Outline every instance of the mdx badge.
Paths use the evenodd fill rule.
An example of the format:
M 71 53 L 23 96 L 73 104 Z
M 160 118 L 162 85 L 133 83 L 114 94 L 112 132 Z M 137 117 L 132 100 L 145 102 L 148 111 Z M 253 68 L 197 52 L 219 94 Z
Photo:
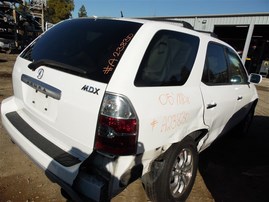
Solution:
M 98 91 L 101 89 L 93 87 L 88 85 L 84 85 L 81 89 L 81 90 L 86 91 L 90 93 L 97 94 L 98 96 Z

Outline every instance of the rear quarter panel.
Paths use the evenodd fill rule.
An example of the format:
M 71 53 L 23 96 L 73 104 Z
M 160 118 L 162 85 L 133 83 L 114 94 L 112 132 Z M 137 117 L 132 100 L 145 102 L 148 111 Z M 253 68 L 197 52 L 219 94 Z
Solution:
M 187 135 L 194 131 L 202 128 L 206 128 L 203 121 L 203 102 L 200 90 L 200 82 L 204 61 L 203 52 L 199 51 L 190 76 L 187 82 L 182 86 L 152 87 L 136 87 L 134 84 L 135 77 L 144 54 L 152 38 L 156 32 L 160 30 L 158 24 L 154 25 L 149 25 L 145 24 L 137 33 L 131 42 L 118 65 L 116 70 L 108 86 L 107 91 L 118 93 L 127 96 L 133 104 L 139 119 L 139 135 L 138 140 L 141 146 L 139 149 L 138 153 L 151 150 L 180 141 Z M 173 25 L 166 25 L 161 28 L 166 29 L 185 32 L 189 31 Z

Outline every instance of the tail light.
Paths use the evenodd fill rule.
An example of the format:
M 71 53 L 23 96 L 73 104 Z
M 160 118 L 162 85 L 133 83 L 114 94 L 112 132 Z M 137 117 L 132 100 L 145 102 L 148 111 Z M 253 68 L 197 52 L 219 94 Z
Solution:
M 138 136 L 138 119 L 136 114 L 129 100 L 125 97 L 118 95 L 114 94 L 106 93 L 103 100 L 99 115 L 97 128 L 96 132 L 95 143 L 95 149 L 99 151 L 115 155 L 131 155 L 136 153 Z

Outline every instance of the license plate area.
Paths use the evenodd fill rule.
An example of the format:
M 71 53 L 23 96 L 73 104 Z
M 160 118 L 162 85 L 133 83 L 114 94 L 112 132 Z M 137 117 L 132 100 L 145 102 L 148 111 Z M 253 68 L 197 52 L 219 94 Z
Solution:
M 40 111 L 44 112 L 44 113 L 49 111 L 50 109 L 49 103 L 51 102 L 49 96 L 39 92 L 40 91 L 36 90 L 32 93 L 32 97 L 31 102 L 32 106 Z
M 24 99 L 27 106 L 33 111 L 40 116 L 44 116 L 49 119 L 54 119 L 57 117 L 58 105 L 59 102 L 61 98 L 61 91 L 58 89 L 45 83 L 35 79 L 26 75 L 22 75 L 21 79 L 23 83 L 27 85 L 23 85 Z
M 54 99 L 36 90 L 32 89 L 31 90 L 31 95 L 27 96 L 29 98 L 26 98 L 27 105 L 31 107 L 30 108 L 40 115 L 45 116 L 48 118 L 53 119 L 55 119 L 57 115 L 57 100 Z

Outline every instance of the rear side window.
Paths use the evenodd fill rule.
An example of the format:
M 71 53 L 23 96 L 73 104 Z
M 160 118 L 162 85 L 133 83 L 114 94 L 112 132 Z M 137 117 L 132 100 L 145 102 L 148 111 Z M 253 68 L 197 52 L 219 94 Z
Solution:
M 87 72 L 85 77 L 101 82 L 108 83 L 120 59 L 130 42 L 141 25 L 142 24 L 131 22 L 103 19 L 76 19 L 74 20 L 67 20 L 57 25 L 49 30 L 38 39 L 21 54 L 21 57 L 30 61 L 46 60 L 50 60 L 78 68 Z
M 228 65 L 226 60 L 225 51 L 224 53 L 225 50 L 223 46 L 215 43 L 209 43 L 208 45 L 206 59 L 204 68 L 203 77 L 202 79 L 204 83 L 211 85 L 217 85 L 230 83 L 228 81 Z
M 136 86 L 166 86 L 183 85 L 187 80 L 189 76 L 193 66 L 196 57 L 199 44 L 199 39 L 198 37 L 182 33 L 172 31 L 162 30 L 157 33 L 153 38 L 147 49 L 136 76 L 135 83 Z
M 234 51 L 228 48 L 226 49 L 230 72 L 230 79 L 229 79 L 231 84 L 244 84 L 248 83 L 248 77 L 246 72 L 242 64 L 240 59 L 239 58 L 235 53 Z
M 248 77 L 246 72 L 241 62 L 241 61 L 235 52 L 231 49 L 223 45 L 212 42 L 211 41 L 208 45 L 206 58 L 204 68 L 202 80 L 205 84 L 210 85 L 217 85 L 246 84 L 248 81 Z

